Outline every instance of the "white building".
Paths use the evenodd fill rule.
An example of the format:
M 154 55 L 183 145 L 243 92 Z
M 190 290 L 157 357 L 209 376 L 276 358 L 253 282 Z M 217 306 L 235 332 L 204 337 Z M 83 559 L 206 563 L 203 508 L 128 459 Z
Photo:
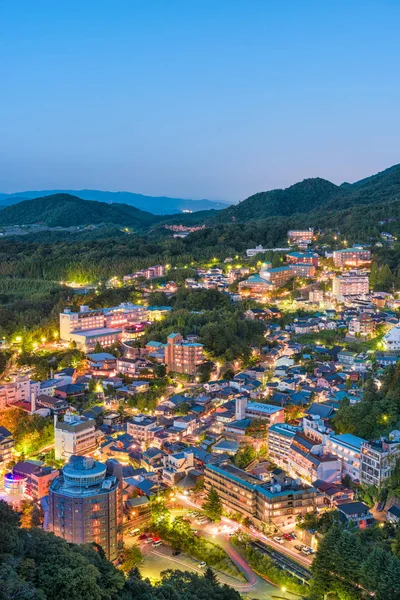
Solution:
M 146 307 L 129 303 L 122 303 L 118 306 L 114 307 L 91 310 L 86 305 L 82 305 L 79 312 L 72 312 L 68 307 L 59 315 L 60 319 L 60 339 L 66 341 L 75 341 L 78 346 L 86 350 L 91 350 L 98 342 L 102 345 L 110 345 L 122 339 L 123 327 L 147 320 L 148 311 Z
M 354 480 L 360 480 L 360 460 L 361 444 L 365 442 L 363 439 L 351 434 L 333 434 L 327 439 L 326 448 L 329 453 L 338 457 L 342 463 L 342 475 L 349 475 Z
M 36 382 L 26 378 L 18 378 L 14 381 L 0 386 L 0 410 L 5 408 L 18 402 L 30 403 L 32 413 L 36 407 L 36 401 L 40 393 L 40 382 Z
M 192 452 L 184 452 L 163 456 L 163 463 L 162 476 L 164 483 L 170 486 L 173 486 L 180 480 L 188 474 L 190 470 L 194 469 L 194 456 Z
M 284 423 L 284 409 L 278 406 L 260 403 L 261 402 L 249 402 L 246 397 L 241 397 L 236 399 L 236 408 L 235 413 L 236 420 L 249 419 L 262 419 L 268 421 L 268 425 L 270 426 L 276 423 Z
M 396 325 L 384 336 L 383 340 L 386 350 L 391 351 L 396 351 L 400 350 L 400 325 Z
M 139 442 L 143 446 L 150 445 L 156 433 L 162 429 L 157 425 L 156 418 L 147 416 L 140 414 L 133 417 L 127 421 L 127 433 L 132 437 L 134 441 Z
M 69 460 L 72 455 L 84 455 L 96 449 L 97 441 L 95 430 L 95 422 L 93 419 L 85 420 L 77 414 L 66 413 L 63 422 L 59 421 L 55 423 L 55 459 Z
M 382 485 L 393 473 L 397 461 L 400 457 L 400 432 L 396 430 L 390 433 L 388 439 L 382 438 L 376 441 L 369 442 L 365 441 L 361 444 L 360 465 L 360 483 L 368 485 L 374 485 L 378 487 L 382 487 Z
M 285 423 L 280 423 L 271 426 L 268 430 L 268 437 L 267 441 L 268 453 L 269 458 L 280 467 L 287 470 L 288 462 L 288 457 L 291 444 L 294 437 L 299 428 Z

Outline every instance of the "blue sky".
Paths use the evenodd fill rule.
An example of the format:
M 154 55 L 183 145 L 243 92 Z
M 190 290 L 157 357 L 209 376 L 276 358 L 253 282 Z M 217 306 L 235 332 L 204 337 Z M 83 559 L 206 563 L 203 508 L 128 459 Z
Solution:
M 400 39 L 398 34 L 400 6 L 399 0 L 133 0 L 4 1 L 0 2 L 0 191 L 11 192 L 27 189 L 86 188 L 133 191 L 146 194 L 229 200 L 240 200 L 257 191 L 287 186 L 306 177 L 321 176 L 336 182 L 353 181 L 400 162 Z

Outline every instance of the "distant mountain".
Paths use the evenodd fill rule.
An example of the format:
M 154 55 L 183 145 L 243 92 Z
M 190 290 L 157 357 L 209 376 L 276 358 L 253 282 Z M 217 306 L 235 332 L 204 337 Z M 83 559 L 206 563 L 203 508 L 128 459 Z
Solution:
M 96 201 L 88 201 L 69 194 L 55 194 L 30 200 L 26 200 L 0 210 L 0 225 L 18 225 L 41 224 L 51 227 L 66 227 L 103 224 L 115 225 L 133 228 L 135 230 L 143 230 L 158 222 L 161 218 L 152 214 L 124 204 L 108 204 Z
M 338 186 L 324 179 L 318 178 L 306 179 L 285 189 L 278 189 L 255 194 L 237 204 L 220 211 L 204 211 L 200 213 L 170 217 L 169 222 L 192 224 L 205 223 L 210 225 L 220 223 L 244 223 L 250 221 L 267 219 L 271 217 L 290 217 L 294 215 L 310 215 L 310 221 L 328 213 L 346 210 L 357 206 L 391 202 L 400 200 L 400 165 L 396 165 L 377 174 L 352 184 L 346 183 Z
M 56 190 L 34 191 L 27 191 L 10 194 L 0 193 L 0 204 L 7 205 L 11 205 L 26 199 L 34 199 L 34 198 L 60 194 L 69 194 L 85 200 L 96 200 L 102 202 L 123 204 L 127 204 L 146 211 L 161 215 L 180 214 L 186 210 L 194 212 L 212 209 L 220 210 L 229 206 L 229 203 L 218 202 L 205 199 L 203 200 L 195 200 L 164 197 L 154 197 L 128 192 L 114 192 L 84 189 L 86 190 Z

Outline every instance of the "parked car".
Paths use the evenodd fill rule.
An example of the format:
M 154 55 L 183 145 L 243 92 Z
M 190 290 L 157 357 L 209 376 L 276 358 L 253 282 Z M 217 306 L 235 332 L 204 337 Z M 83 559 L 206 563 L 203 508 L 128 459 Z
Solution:
M 144 534 L 140 534 L 138 537 L 138 540 L 146 540 L 147 538 L 147 534 L 143 533 Z
M 294 546 L 295 549 L 299 551 L 302 551 L 305 546 L 302 544 L 298 544 Z
M 206 568 L 207 566 L 206 562 L 204 561 L 203 561 L 199 563 L 198 567 L 201 568 Z
M 146 544 L 152 543 L 153 542 L 153 538 L 152 537 L 148 537 L 145 541 Z
M 283 535 L 284 539 L 285 539 L 290 541 L 294 539 L 292 535 L 293 534 L 287 533 Z
M 175 550 L 172 552 L 172 556 L 176 556 L 180 555 L 181 551 L 180 553 L 180 550 Z
M 284 540 L 280 537 L 276 536 L 272 539 L 274 539 L 274 541 L 280 544 L 283 544 L 284 542 Z
M 157 547 L 161 545 L 162 545 L 162 541 L 160 540 L 156 540 L 158 541 L 154 541 L 152 545 L 153 547 Z
M 140 529 L 137 528 L 132 530 L 129 532 L 130 537 L 131 536 L 135 536 L 139 534 L 140 533 Z

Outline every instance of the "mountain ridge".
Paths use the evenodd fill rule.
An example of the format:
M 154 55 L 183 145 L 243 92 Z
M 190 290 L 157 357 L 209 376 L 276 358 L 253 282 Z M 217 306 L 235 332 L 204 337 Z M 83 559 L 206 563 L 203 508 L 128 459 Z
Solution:
M 0 204 L 9 206 L 24 200 L 34 199 L 40 197 L 53 196 L 59 194 L 68 194 L 86 200 L 90 200 L 108 203 L 126 204 L 144 211 L 162 215 L 175 214 L 182 214 L 182 211 L 187 210 L 195 212 L 202 210 L 208 210 L 212 209 L 221 210 L 229 206 L 230 202 L 222 202 L 205 199 L 195 200 L 180 198 L 173 198 L 165 196 L 149 196 L 132 192 L 120 191 L 115 192 L 109 191 L 85 189 L 79 190 L 66 190 L 50 190 L 17 192 L 12 194 L 0 193 Z

